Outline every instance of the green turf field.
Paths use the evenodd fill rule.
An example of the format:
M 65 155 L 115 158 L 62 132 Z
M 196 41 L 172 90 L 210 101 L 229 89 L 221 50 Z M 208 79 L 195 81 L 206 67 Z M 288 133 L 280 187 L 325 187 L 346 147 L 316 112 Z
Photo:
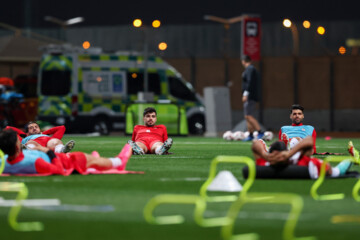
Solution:
M 18 221 L 41 221 L 46 228 L 41 232 L 16 232 L 10 228 L 7 221 L 8 207 L 0 207 L 0 239 L 37 239 L 138 239 L 199 239 L 214 240 L 221 239 L 220 227 L 204 228 L 197 225 L 193 218 L 193 205 L 167 205 L 158 209 L 155 214 L 182 213 L 186 220 L 184 224 L 163 226 L 147 224 L 143 216 L 143 209 L 146 203 L 157 194 L 198 194 L 200 187 L 207 178 L 211 160 L 218 155 L 251 156 L 250 143 L 224 141 L 222 138 L 175 137 L 171 155 L 161 156 L 150 155 L 146 156 L 133 156 L 127 166 L 127 170 L 144 171 L 146 174 L 128 175 L 82 175 L 37 177 L 2 177 L 0 181 L 24 182 L 29 190 L 29 199 L 60 199 L 62 207 L 44 209 L 22 208 Z M 314 236 L 318 239 L 357 239 L 360 235 L 360 203 L 352 198 L 351 191 L 357 179 L 346 179 L 326 180 L 319 193 L 345 193 L 345 199 L 329 201 L 314 201 L 308 193 L 314 180 L 256 180 L 249 192 L 286 192 L 300 194 L 305 204 L 295 230 L 296 237 Z M 281 239 L 282 230 L 290 208 L 289 205 L 247 204 L 238 216 L 234 230 L 235 234 L 255 232 L 260 233 L 260 239 Z M 89 153 L 93 150 L 98 150 L 101 155 L 108 157 L 115 156 L 126 142 L 127 137 L 72 137 L 76 142 L 75 150 Z M 317 144 L 318 152 L 331 152 L 346 153 L 347 139 L 333 139 L 329 141 L 318 139 Z M 205 217 L 224 216 L 230 203 L 213 203 L 208 205 Z M 242 164 L 221 164 L 220 169 L 231 170 L 241 183 L 245 183 L 241 173 Z M 347 222 L 332 223 L 331 218 L 340 215 L 351 215 L 343 219 Z M 14 200 L 15 194 L 0 192 L 0 197 Z M 360 139 L 352 139 L 355 145 L 360 146 Z M 355 166 L 351 169 L 360 171 L 360 167 Z M 63 140 L 71 140 L 67 135 Z

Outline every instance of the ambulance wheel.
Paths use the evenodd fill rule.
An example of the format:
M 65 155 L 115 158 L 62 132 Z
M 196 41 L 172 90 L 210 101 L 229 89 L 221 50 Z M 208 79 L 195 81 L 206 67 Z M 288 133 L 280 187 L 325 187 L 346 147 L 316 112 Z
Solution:
M 195 135 L 200 135 L 204 134 L 205 130 L 205 119 L 203 115 L 193 115 L 188 121 L 188 123 L 189 133 Z
M 98 119 L 93 126 L 93 128 L 94 132 L 98 132 L 101 135 L 109 135 L 110 132 L 109 129 L 108 125 L 106 120 L 104 120 Z

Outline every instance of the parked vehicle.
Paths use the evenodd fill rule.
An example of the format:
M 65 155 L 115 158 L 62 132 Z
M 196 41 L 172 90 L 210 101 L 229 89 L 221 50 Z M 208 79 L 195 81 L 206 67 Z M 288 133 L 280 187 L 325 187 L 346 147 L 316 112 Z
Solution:
M 99 131 L 104 134 L 114 130 L 124 130 L 127 105 L 144 100 L 156 103 L 171 103 L 185 108 L 190 134 L 202 134 L 205 130 L 204 106 L 202 100 L 189 83 L 184 80 L 178 71 L 159 57 L 149 56 L 148 61 L 144 61 L 144 57 L 138 54 L 125 52 L 119 52 L 112 54 L 103 53 L 100 49 L 85 50 L 81 48 L 64 45 L 50 45 L 43 48 L 44 53 L 41 60 L 38 78 L 38 94 L 39 98 L 38 111 L 38 118 L 55 125 L 65 125 L 69 130 L 88 131 Z M 148 92 L 144 92 L 144 71 L 146 65 L 148 70 Z M 140 96 L 147 96 L 151 95 L 151 99 L 140 99 Z

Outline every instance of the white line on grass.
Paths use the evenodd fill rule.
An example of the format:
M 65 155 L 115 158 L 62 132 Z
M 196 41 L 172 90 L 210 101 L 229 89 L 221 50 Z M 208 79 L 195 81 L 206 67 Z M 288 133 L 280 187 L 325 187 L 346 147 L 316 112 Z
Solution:
M 23 200 L 21 205 L 25 207 L 29 207 L 46 206 L 59 206 L 61 203 L 59 199 L 25 199 L 27 200 Z M 11 207 L 15 205 L 17 201 L 13 200 L 6 200 L 2 198 L 0 198 L 0 207 Z
M 237 218 L 240 219 L 254 219 L 273 220 L 287 220 L 289 216 L 289 212 L 263 212 L 265 211 L 259 212 L 242 211 L 238 214 Z M 305 214 L 303 213 L 299 219 L 308 221 L 307 220 L 315 218 L 316 217 L 312 214 Z M 206 211 L 205 214 L 206 217 L 217 217 L 219 216 L 219 212 L 211 211 Z

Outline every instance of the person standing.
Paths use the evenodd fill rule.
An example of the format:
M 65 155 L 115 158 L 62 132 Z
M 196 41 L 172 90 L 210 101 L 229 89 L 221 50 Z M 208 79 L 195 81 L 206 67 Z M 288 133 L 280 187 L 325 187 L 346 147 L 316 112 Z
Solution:
M 242 64 L 245 69 L 242 75 L 242 99 L 244 111 L 244 115 L 247 125 L 247 129 L 250 133 L 248 137 L 242 141 L 252 141 L 254 138 L 253 134 L 256 130 L 258 133 L 257 139 L 262 139 L 265 133 L 261 131 L 260 125 L 257 120 L 254 116 L 254 113 L 256 109 L 256 104 L 260 98 L 259 93 L 260 83 L 259 74 L 258 72 L 252 63 L 251 57 L 247 55 L 242 57 Z

